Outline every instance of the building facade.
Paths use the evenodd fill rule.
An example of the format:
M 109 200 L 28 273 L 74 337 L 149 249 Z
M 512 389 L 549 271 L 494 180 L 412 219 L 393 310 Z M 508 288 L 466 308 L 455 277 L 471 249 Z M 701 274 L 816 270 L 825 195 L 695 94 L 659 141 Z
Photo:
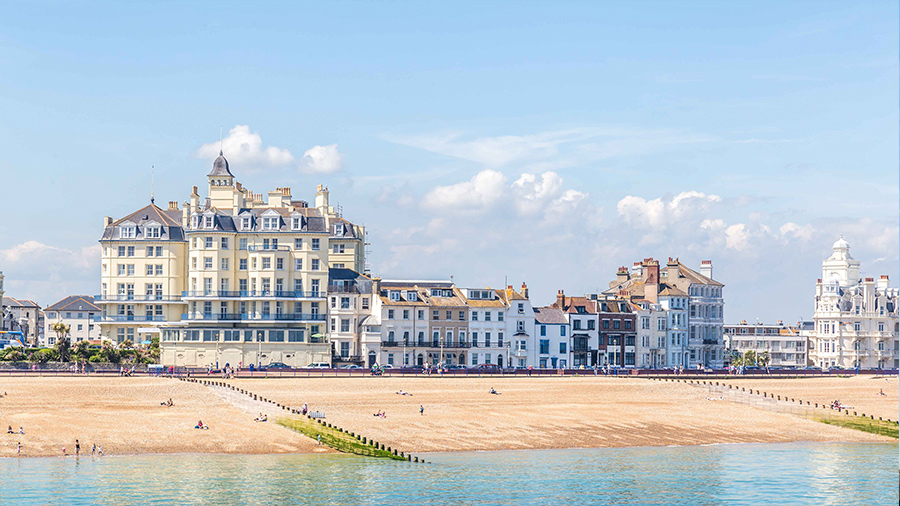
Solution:
M 67 297 L 44 309 L 45 319 L 45 330 L 44 334 L 47 346 L 55 345 L 59 335 L 51 328 L 54 323 L 63 323 L 69 327 L 68 337 L 71 343 L 83 341 L 91 341 L 98 343 L 100 339 L 100 327 L 95 321 L 95 316 L 101 315 L 102 309 L 94 303 L 93 297 L 85 295 L 76 295 Z
M 2 297 L 3 315 L 3 330 L 21 332 L 25 340 L 25 344 L 29 346 L 41 346 L 45 344 L 43 341 L 44 335 L 43 329 L 44 321 L 44 315 L 39 305 L 33 301 L 28 299 L 19 299 L 11 297 Z
M 806 338 L 800 334 L 800 327 L 791 327 L 779 321 L 774 325 L 759 324 L 751 325 L 744 320 L 736 325 L 725 325 L 724 332 L 726 350 L 731 357 L 746 356 L 747 352 L 751 352 L 758 357 L 763 356 L 768 358 L 768 366 L 778 368 L 802 368 L 807 366 L 807 345 Z
M 860 277 L 860 261 L 849 254 L 850 244 L 841 238 L 833 244 L 831 256 L 822 262 L 822 278 L 817 279 L 813 323 L 813 327 L 809 334 L 809 360 L 813 365 L 824 368 L 831 367 L 876 369 L 897 368 L 900 357 L 898 346 L 898 289 L 890 287 L 888 275 L 881 275 L 877 281 L 872 277 Z
M 572 367 L 571 334 L 569 321 L 564 312 L 557 307 L 535 307 L 533 311 L 535 320 L 534 343 L 530 355 L 529 365 L 543 369 L 552 368 L 566 369 Z
M 106 218 L 102 240 L 101 293 L 97 298 L 101 337 L 117 343 L 142 340 L 161 335 L 161 360 L 164 365 L 188 366 L 265 365 L 276 361 L 298 367 L 314 362 L 331 362 L 332 354 L 327 335 L 327 300 L 330 266 L 363 272 L 365 229 L 346 220 L 330 205 L 328 189 L 318 186 L 313 207 L 303 200 L 294 200 L 288 187 L 277 188 L 265 195 L 254 193 L 236 181 L 222 152 L 207 177 L 207 196 L 202 203 L 197 186 L 181 209 L 172 201 L 165 211 L 153 203 L 121 219 Z

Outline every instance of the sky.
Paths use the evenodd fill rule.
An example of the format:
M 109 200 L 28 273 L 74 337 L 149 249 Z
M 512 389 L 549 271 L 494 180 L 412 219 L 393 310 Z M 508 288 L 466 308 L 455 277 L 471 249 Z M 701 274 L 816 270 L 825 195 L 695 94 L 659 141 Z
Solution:
M 187 200 L 193 185 L 203 188 L 223 130 L 225 154 L 238 181 L 258 193 L 289 185 L 295 198 L 313 200 L 316 184 L 325 184 L 347 219 L 367 226 L 371 272 L 386 279 L 452 279 L 462 288 L 528 284 L 534 304 L 552 303 L 559 288 L 574 296 L 606 289 L 618 268 L 646 258 L 677 257 L 690 267 L 712 259 L 715 279 L 725 284 L 725 322 L 811 318 L 815 282 L 834 241 L 843 233 L 866 276 L 885 274 L 898 281 L 898 200 L 899 15 L 896 2 L 301 2 L 264 3 L 142 3 L 0 2 L 0 262 L 7 294 L 49 305 L 67 295 L 99 293 L 99 244 L 104 216 L 121 217 L 149 203 L 151 180 L 157 203 Z

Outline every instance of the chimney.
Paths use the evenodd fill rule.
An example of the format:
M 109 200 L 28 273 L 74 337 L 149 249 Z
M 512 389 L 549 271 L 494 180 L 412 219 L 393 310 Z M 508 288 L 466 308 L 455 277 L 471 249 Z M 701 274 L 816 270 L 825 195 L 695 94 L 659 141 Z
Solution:
M 564 290 L 560 289 L 562 290 L 558 290 L 557 298 L 556 303 L 559 309 L 564 310 L 565 308 L 565 301 Z
M 113 222 L 113 221 L 112 217 L 108 216 L 105 216 L 104 219 L 104 227 L 106 227 L 110 226 Z
M 622 266 L 618 268 L 617 275 L 617 282 L 619 283 L 623 283 L 628 280 L 630 279 L 630 278 L 627 267 Z
M 171 210 L 179 210 L 177 201 L 169 201 L 168 205 L 168 209 Z
M 523 297 L 527 299 L 529 298 L 529 294 L 527 286 L 524 281 L 521 286 L 521 292 Z
M 190 223 L 189 204 L 185 202 L 182 209 L 182 228 L 187 229 Z
M 878 291 L 883 293 L 889 286 L 889 276 L 887 275 L 881 275 L 877 283 L 877 287 Z
M 632 267 L 631 274 L 633 276 L 639 277 L 643 275 L 643 266 L 642 262 L 634 262 Z
M 713 270 L 712 261 L 710 260 L 702 260 L 701 263 L 700 274 L 708 278 L 712 279 L 712 274 Z
M 195 213 L 199 211 L 199 197 L 198 190 L 197 186 L 193 186 L 191 195 L 190 196 L 190 206 L 191 212 L 195 212 Z
M 678 260 L 671 257 L 669 257 L 666 268 L 666 273 L 667 279 L 673 282 L 678 276 Z
M 373 295 L 377 296 L 380 294 L 381 278 L 375 277 L 373 279 L 372 277 L 373 283 Z

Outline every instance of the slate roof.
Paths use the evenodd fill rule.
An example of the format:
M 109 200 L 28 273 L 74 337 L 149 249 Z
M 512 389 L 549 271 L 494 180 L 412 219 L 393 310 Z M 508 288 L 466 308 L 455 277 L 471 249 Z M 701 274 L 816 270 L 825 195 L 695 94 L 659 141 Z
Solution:
M 368 276 L 359 273 L 351 269 L 343 268 L 329 268 L 329 286 L 342 284 L 346 287 L 354 287 L 358 293 L 372 293 L 373 280 Z
M 211 171 L 208 175 L 208 177 L 219 176 L 226 176 L 233 177 L 233 175 L 229 169 L 229 165 L 226 158 L 225 158 L 221 149 L 219 156 L 215 159 L 213 163 L 213 167 Z
M 566 324 L 568 323 L 564 314 L 560 309 L 552 307 L 535 307 L 534 310 L 535 318 L 535 322 L 539 324 Z
M 182 212 L 178 210 L 163 210 L 152 203 L 124 217 L 114 221 L 110 226 L 105 227 L 101 240 L 112 240 L 119 239 L 127 241 L 184 241 L 184 231 L 181 226 L 181 220 Z M 152 223 L 156 223 L 161 227 L 160 237 L 154 238 L 145 237 L 146 227 Z M 136 236 L 132 238 L 124 238 L 120 237 L 121 226 L 128 224 L 136 226 Z
M 72 295 L 61 300 L 44 309 L 45 312 L 50 311 L 95 311 L 99 312 L 103 310 L 94 303 L 94 300 L 92 296 L 84 295 Z
M 4 296 L 2 305 L 6 307 L 28 307 L 41 308 L 38 304 L 31 300 L 27 299 L 17 299 L 12 297 L 8 297 Z

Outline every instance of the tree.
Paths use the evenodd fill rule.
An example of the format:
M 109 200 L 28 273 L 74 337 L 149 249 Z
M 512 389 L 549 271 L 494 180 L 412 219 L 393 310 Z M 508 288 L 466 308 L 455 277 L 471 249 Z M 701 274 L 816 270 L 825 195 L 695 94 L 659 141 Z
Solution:
M 88 341 L 78 341 L 73 348 L 72 354 L 74 355 L 77 360 L 85 360 L 89 359 L 91 354 Z
M 68 337 L 64 336 L 58 338 L 55 347 L 60 362 L 68 362 L 70 358 L 71 350 L 70 341 Z
M 121 359 L 120 355 L 110 341 L 103 341 L 100 352 L 95 356 L 99 357 L 97 361 L 104 362 L 115 363 L 119 363 Z M 91 360 L 93 361 L 93 356 Z
M 763 352 L 758 357 L 758 361 L 760 366 L 767 367 L 770 362 L 770 358 L 768 350 Z
M 119 346 L 120 349 L 132 349 L 134 346 L 133 342 L 129 339 L 125 339 Z
M 160 337 L 154 337 L 151 339 L 151 343 L 149 347 L 149 357 L 152 363 L 159 363 L 160 355 Z
M 743 364 L 746 366 L 753 365 L 757 365 L 757 355 L 755 351 L 751 350 L 744 353 L 744 357 Z
M 735 350 L 732 353 L 732 359 L 731 361 L 733 366 L 740 366 L 744 364 L 743 358 L 742 354 L 739 351 Z

